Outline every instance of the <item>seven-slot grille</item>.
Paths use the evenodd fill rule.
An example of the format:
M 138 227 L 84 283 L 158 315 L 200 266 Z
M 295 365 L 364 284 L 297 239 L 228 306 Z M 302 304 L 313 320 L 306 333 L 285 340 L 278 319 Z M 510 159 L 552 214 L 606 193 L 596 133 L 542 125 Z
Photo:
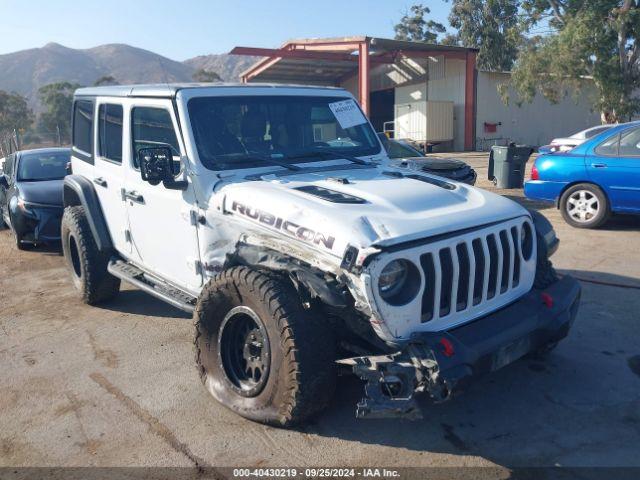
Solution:
M 491 301 L 517 287 L 522 281 L 524 259 L 522 255 L 521 236 L 522 224 L 512 225 L 499 227 L 489 233 L 484 233 L 480 236 L 457 239 L 456 243 L 420 255 L 420 262 L 425 278 L 426 284 L 422 296 L 421 319 L 422 323 L 445 318 L 480 306 L 486 302 Z

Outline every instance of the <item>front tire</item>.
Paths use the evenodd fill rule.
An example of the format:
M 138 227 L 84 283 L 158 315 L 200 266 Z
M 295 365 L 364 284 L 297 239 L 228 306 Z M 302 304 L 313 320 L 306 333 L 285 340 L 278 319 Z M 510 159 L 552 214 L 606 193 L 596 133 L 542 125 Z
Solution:
M 14 227 L 16 223 L 14 219 L 10 219 L 11 223 L 10 228 L 14 237 L 14 242 L 17 250 L 24 251 L 30 250 L 34 247 L 34 243 L 24 242 L 23 237 Z
M 15 231 L 13 232 L 14 236 L 15 244 L 17 249 L 21 251 L 31 250 L 33 246 L 33 244 L 24 242 L 21 235 L 17 232 Z
M 83 207 L 79 206 L 65 208 L 62 220 L 61 229 L 62 250 L 74 285 L 78 291 L 83 302 L 89 305 L 93 305 L 110 300 L 118 294 L 120 287 L 120 280 L 108 273 L 107 266 L 109 259 L 109 254 L 98 250 Z
M 606 196 L 602 190 L 597 186 L 593 184 L 581 183 L 572 186 L 565 191 L 561 197 L 559 204 L 562 216 L 569 225 L 578 228 L 596 228 L 604 224 L 608 219 L 610 215 L 610 207 Z
M 209 392 L 217 401 L 243 417 L 259 422 L 279 426 L 289 426 L 304 422 L 327 406 L 334 392 L 336 377 L 336 344 L 331 331 L 322 320 L 304 308 L 297 292 L 284 278 L 243 267 L 236 267 L 222 272 L 206 285 L 198 301 L 194 315 L 196 365 L 202 381 Z

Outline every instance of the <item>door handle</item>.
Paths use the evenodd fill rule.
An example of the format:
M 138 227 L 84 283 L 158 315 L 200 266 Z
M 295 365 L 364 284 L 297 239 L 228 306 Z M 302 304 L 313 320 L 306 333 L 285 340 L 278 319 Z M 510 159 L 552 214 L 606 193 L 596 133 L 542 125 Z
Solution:
M 133 191 L 124 191 L 124 197 L 132 201 L 140 204 L 144 204 L 144 197 L 140 194 L 138 192 L 131 190 Z
M 106 180 L 105 179 L 101 177 L 96 177 L 98 178 L 94 178 L 93 182 L 98 185 L 102 187 L 107 188 L 108 185 Z
M 601 163 L 593 163 L 590 165 L 594 168 L 607 168 L 607 164 Z

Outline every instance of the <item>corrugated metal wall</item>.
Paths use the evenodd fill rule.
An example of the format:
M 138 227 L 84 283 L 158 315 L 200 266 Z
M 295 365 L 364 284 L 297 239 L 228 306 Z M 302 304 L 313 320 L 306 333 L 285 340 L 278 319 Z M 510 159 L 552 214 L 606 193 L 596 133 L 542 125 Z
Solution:
M 430 79 L 428 83 L 427 96 L 428 100 L 439 101 L 453 101 L 453 133 L 454 139 L 453 146 L 454 150 L 459 151 L 464 150 L 464 115 L 465 93 L 465 61 L 463 60 L 442 59 L 444 64 L 444 75 L 430 75 Z M 434 71 L 433 62 L 430 66 L 430 74 Z
M 590 104 L 589 94 L 583 95 L 578 104 L 570 97 L 564 99 L 558 104 L 552 104 L 538 94 L 531 104 L 523 104 L 520 108 L 516 105 L 514 92 L 510 92 L 511 100 L 507 106 L 502 101 L 497 89 L 498 85 L 509 81 L 509 74 L 479 71 L 478 75 L 477 90 L 476 149 L 487 149 L 495 142 L 501 143 L 509 140 L 522 144 L 537 146 L 547 144 L 552 138 L 566 136 L 600 123 L 599 113 L 590 111 Z M 484 124 L 497 124 L 495 133 L 487 132 Z
M 395 137 L 401 139 L 410 139 L 417 142 L 447 142 L 453 140 L 453 102 L 439 102 L 433 101 L 419 100 L 407 103 L 395 103 Z
M 509 73 L 494 73 L 479 71 L 478 75 L 476 115 L 476 149 L 488 149 L 492 143 L 502 144 L 510 140 L 535 146 L 545 144 L 554 137 L 565 136 L 600 123 L 599 113 L 590 111 L 591 102 L 585 95 L 577 104 L 570 96 L 555 106 L 538 95 L 532 104 L 525 104 L 519 107 L 512 101 L 508 106 L 503 103 L 496 87 L 509 79 Z M 395 85 L 395 105 L 403 105 L 419 101 L 453 101 L 453 150 L 464 151 L 464 116 L 466 68 L 464 60 L 446 59 L 437 57 L 428 60 L 428 66 L 423 62 L 405 62 L 399 66 L 378 66 L 372 70 L 372 85 L 377 89 Z M 344 81 L 343 86 L 357 95 L 357 76 Z M 495 133 L 486 131 L 485 124 L 498 124 Z M 413 130 L 416 122 L 421 121 L 418 114 L 411 125 L 405 125 L 404 129 Z
M 426 138 L 426 142 L 446 142 L 454 139 L 453 128 L 453 102 L 445 101 L 426 101 L 426 117 L 427 121 Z

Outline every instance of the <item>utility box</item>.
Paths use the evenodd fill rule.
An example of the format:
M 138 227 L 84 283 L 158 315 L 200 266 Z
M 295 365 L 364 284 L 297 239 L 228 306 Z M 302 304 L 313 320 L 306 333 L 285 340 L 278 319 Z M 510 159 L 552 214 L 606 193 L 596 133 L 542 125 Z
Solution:
M 418 143 L 431 144 L 453 141 L 453 101 L 427 101 L 423 100 L 395 105 L 395 114 L 394 137 L 398 139 L 409 139 Z

